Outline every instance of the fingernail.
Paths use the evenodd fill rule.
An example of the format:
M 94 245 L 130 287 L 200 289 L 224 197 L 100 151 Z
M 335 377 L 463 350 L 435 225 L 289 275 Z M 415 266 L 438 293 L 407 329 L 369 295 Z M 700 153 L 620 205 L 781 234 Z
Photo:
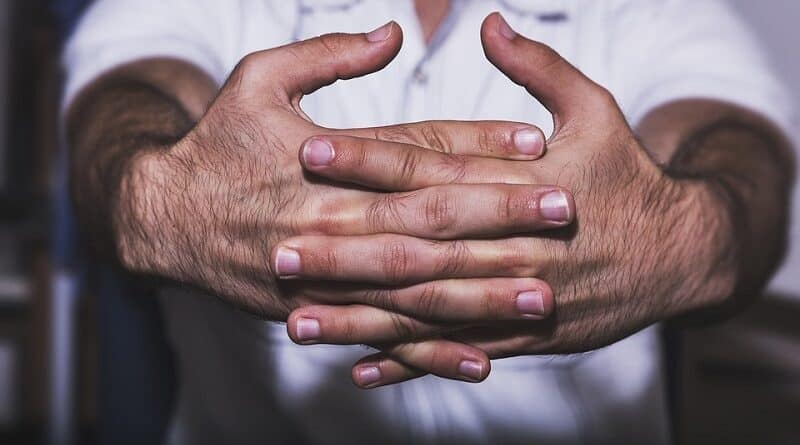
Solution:
M 297 251 L 285 247 L 281 247 L 277 249 L 275 264 L 275 272 L 279 277 L 284 278 L 290 277 L 299 274 L 301 265 L 300 262 L 300 256 Z
M 320 336 L 320 326 L 318 320 L 307 318 L 298 318 L 296 322 L 296 336 L 299 342 L 303 342 L 317 340 Z
M 504 18 L 502 14 L 498 13 L 498 32 L 504 37 L 509 40 L 513 39 L 518 35 L 510 26 Z
M 388 39 L 391 34 L 393 26 L 392 27 L 393 22 L 390 22 L 366 34 L 367 41 L 374 43 L 384 41 Z
M 528 291 L 522 292 L 517 295 L 516 304 L 518 311 L 524 316 L 533 316 L 537 318 L 541 318 L 545 312 L 542 292 L 538 290 Z
M 566 194 L 562 191 L 551 191 L 542 196 L 540 200 L 540 212 L 542 217 L 552 222 L 561 223 L 568 223 L 570 220 L 570 212 L 568 200 Z
M 523 154 L 528 155 L 540 156 L 544 150 L 544 140 L 541 132 L 531 128 L 524 128 L 514 132 L 513 139 L 517 151 Z
M 322 167 L 330 164 L 334 157 L 334 149 L 326 140 L 317 138 L 312 138 L 304 145 L 303 154 L 305 164 L 316 167 Z
M 460 362 L 458 369 L 460 374 L 465 378 L 469 380 L 476 381 L 480 381 L 483 377 L 483 366 L 480 362 L 465 360 Z
M 379 368 L 375 366 L 362 366 L 357 369 L 356 373 L 356 377 L 357 383 L 361 386 L 368 386 L 376 383 L 380 381 L 381 377 L 381 373 Z

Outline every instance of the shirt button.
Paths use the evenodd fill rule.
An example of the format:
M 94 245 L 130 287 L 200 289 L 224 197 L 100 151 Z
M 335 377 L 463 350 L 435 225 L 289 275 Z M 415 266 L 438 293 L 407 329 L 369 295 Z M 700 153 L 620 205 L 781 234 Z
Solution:
M 414 82 L 418 84 L 423 85 L 427 84 L 428 80 L 428 76 L 425 72 L 418 68 L 414 71 L 413 76 Z

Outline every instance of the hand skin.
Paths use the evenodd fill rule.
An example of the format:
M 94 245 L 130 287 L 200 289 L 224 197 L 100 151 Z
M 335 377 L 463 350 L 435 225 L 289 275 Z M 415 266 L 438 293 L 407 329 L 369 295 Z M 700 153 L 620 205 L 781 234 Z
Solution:
M 330 35 L 245 56 L 214 99 L 214 83 L 189 65 L 169 60 L 146 60 L 116 70 L 83 91 L 67 115 L 71 148 L 72 192 L 78 216 L 100 250 L 117 257 L 124 268 L 199 288 L 264 319 L 283 321 L 292 309 L 336 297 L 348 303 L 389 304 L 374 297 L 381 291 L 369 282 L 435 282 L 439 292 L 456 295 L 468 288 L 475 298 L 471 306 L 456 314 L 407 307 L 401 323 L 440 333 L 445 324 L 419 320 L 421 311 L 445 323 L 485 317 L 485 308 L 511 302 L 492 314 L 501 319 L 543 319 L 552 305 L 548 283 L 532 278 L 479 276 L 506 255 L 499 249 L 488 248 L 464 261 L 459 238 L 488 238 L 566 226 L 575 213 L 570 193 L 557 186 L 528 184 L 522 162 L 516 179 L 503 167 L 509 159 L 532 160 L 544 153 L 544 135 L 535 126 L 504 122 L 426 122 L 371 129 L 331 130 L 314 125 L 299 108 L 300 97 L 339 79 L 356 77 L 381 69 L 398 53 L 402 38 L 400 27 L 392 22 L 370 34 Z M 293 236 L 324 236 L 347 241 L 348 253 L 337 262 L 337 284 L 277 283 L 276 276 L 286 279 L 328 271 L 334 257 L 304 250 L 303 246 L 276 242 Z M 458 353 L 477 362 L 489 362 L 483 351 L 461 344 Z M 428 261 L 415 269 L 397 269 L 410 253 Z M 323 171 L 334 181 L 339 175 L 360 186 L 345 185 L 308 174 L 302 170 Z M 512 303 L 520 292 L 535 300 L 522 312 Z M 427 290 L 413 287 L 409 292 L 409 302 Z M 399 191 L 391 194 L 368 189 L 372 186 Z
M 687 100 L 664 105 L 650 113 L 635 131 L 630 128 L 611 94 L 584 76 L 550 48 L 516 34 L 497 13 L 484 21 L 481 36 L 487 58 L 513 81 L 521 85 L 552 112 L 555 126 L 545 157 L 528 164 L 528 183 L 558 184 L 574 192 L 577 211 L 576 224 L 553 236 L 514 236 L 491 245 L 508 253 L 492 270 L 472 271 L 480 275 L 538 277 L 551 285 L 555 301 L 552 317 L 540 322 L 500 321 L 493 317 L 472 321 L 473 327 L 434 336 L 375 308 L 310 305 L 293 311 L 289 319 L 289 333 L 311 318 L 323 326 L 314 343 L 371 343 L 379 336 L 381 352 L 361 359 L 353 368 L 353 380 L 359 387 L 372 388 L 432 373 L 456 379 L 471 368 L 485 378 L 489 363 L 473 363 L 458 351 L 465 342 L 485 352 L 491 358 L 586 351 L 610 344 L 656 322 L 673 318 L 705 320 L 732 312 L 756 297 L 782 256 L 786 240 L 788 195 L 793 179 L 793 160 L 789 143 L 767 120 L 737 106 L 707 100 Z M 428 291 L 426 306 L 437 308 L 461 305 L 469 297 Z M 317 253 L 338 256 L 338 246 L 323 238 L 292 240 Z M 392 301 L 399 312 L 409 305 L 404 291 L 387 290 L 375 300 Z M 482 241 L 465 241 L 462 247 L 466 259 L 486 248 Z M 518 180 L 520 162 L 508 162 L 505 171 Z M 314 279 L 335 278 L 331 275 L 315 274 Z

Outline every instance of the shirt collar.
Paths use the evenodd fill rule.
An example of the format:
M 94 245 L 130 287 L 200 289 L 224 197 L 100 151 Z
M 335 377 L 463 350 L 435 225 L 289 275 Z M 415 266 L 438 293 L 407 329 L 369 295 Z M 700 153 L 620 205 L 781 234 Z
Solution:
M 499 7 L 506 9 L 509 13 L 519 15 L 536 15 L 556 13 L 562 11 L 565 7 L 566 0 L 495 0 Z M 346 10 L 355 6 L 365 1 L 374 1 L 372 0 L 298 0 L 301 9 L 320 9 L 329 11 Z M 476 0 L 461 0 L 465 3 Z M 450 0 L 456 4 L 460 0 Z
M 364 1 L 369 1 L 367 0 L 298 0 L 298 2 L 301 7 L 313 9 L 322 9 L 329 10 L 346 9 L 355 6 Z
M 500 6 L 504 6 L 512 11 L 527 12 L 538 12 L 550 10 L 556 8 L 563 7 L 564 0 L 496 0 Z M 373 1 L 371 0 L 299 0 L 299 3 L 308 7 L 331 8 L 346 8 L 354 6 L 364 1 Z
M 522 15 L 531 15 L 552 14 L 552 13 L 564 10 L 567 2 L 564 0 L 496 0 L 499 5 L 513 14 Z

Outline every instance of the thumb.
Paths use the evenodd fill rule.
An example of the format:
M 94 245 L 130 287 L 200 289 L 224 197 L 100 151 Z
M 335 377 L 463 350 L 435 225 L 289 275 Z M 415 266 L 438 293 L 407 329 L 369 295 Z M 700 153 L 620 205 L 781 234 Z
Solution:
M 358 77 L 381 70 L 397 55 L 402 44 L 402 31 L 399 25 L 392 21 L 368 33 L 354 34 L 335 33 L 321 36 L 253 54 L 244 58 L 253 60 L 242 62 L 248 65 L 244 70 L 253 72 L 256 81 L 267 81 L 271 89 L 288 101 L 298 101 L 303 95 L 311 93 L 340 79 L 348 79 Z
M 591 108 L 594 99 L 604 99 L 605 90 L 588 78 L 551 48 L 546 45 L 526 38 L 516 33 L 498 12 L 490 14 L 484 21 L 481 30 L 481 39 L 486 57 L 496 67 L 514 82 L 524 87 L 553 114 L 556 130 L 565 122 L 579 117 L 581 113 Z

